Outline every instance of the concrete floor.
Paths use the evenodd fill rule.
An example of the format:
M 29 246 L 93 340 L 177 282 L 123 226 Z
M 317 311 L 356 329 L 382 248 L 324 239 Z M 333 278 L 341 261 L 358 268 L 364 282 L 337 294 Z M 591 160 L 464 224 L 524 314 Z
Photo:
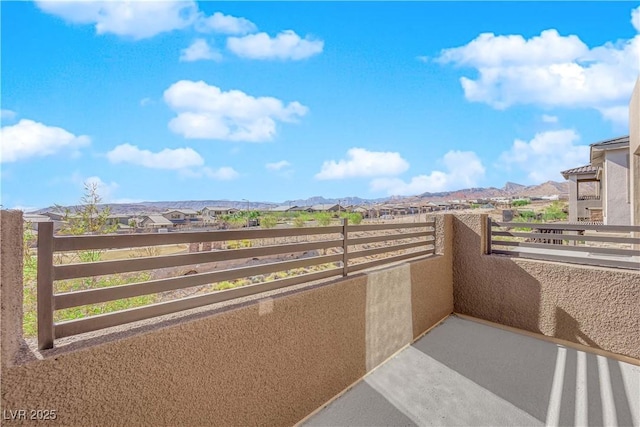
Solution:
M 640 367 L 601 356 L 580 351 L 457 317 L 452 316 L 422 338 L 379 367 L 348 391 L 305 422 L 305 426 L 531 426 L 539 425 L 640 426 Z

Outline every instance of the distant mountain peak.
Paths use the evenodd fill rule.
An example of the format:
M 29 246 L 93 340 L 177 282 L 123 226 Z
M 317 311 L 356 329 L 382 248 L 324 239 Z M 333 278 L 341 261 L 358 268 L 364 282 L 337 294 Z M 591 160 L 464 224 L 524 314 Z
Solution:
M 511 192 L 516 192 L 526 188 L 526 186 L 521 184 L 511 182 L 507 182 L 503 188 L 504 191 Z

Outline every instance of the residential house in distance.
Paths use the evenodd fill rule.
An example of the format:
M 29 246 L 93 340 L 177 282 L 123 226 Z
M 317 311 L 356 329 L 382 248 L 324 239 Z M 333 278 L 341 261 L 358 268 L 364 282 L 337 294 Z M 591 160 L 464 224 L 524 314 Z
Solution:
M 231 215 L 238 212 L 238 209 L 233 208 L 225 206 L 207 206 L 202 209 L 202 219 L 206 222 L 210 222 L 214 221 L 219 217 L 225 215 Z
M 343 207 L 338 204 L 332 204 L 328 203 L 330 204 L 320 204 L 312 205 L 310 208 L 310 212 L 337 212 L 346 210 Z
M 298 208 L 298 206 L 294 205 L 293 206 L 287 205 L 280 205 L 271 208 L 266 212 L 277 213 L 285 213 L 287 212 L 292 211 Z
M 287 211 L 290 212 L 313 212 L 312 207 L 310 206 L 294 206 Z
M 64 221 L 56 219 L 51 219 L 49 216 L 37 214 L 33 214 L 25 213 L 23 216 L 23 220 L 25 224 L 25 228 L 29 228 L 35 231 L 39 230 L 38 229 L 38 225 L 43 222 L 53 222 L 54 226 L 54 232 L 56 232 L 64 225 Z
M 631 225 L 633 207 L 631 189 L 630 151 L 629 136 L 624 136 L 595 143 L 590 145 L 590 164 L 563 171 L 563 176 L 570 182 L 569 207 L 569 222 L 601 222 L 606 225 Z
M 166 218 L 162 215 L 149 215 L 143 217 L 139 224 L 140 227 L 147 229 L 152 229 L 171 228 L 175 225 L 170 220 Z
M 197 221 L 201 220 L 200 219 L 196 210 L 190 209 L 174 209 L 172 210 L 168 210 L 161 215 L 172 223 L 176 225 L 188 224 L 188 223 Z

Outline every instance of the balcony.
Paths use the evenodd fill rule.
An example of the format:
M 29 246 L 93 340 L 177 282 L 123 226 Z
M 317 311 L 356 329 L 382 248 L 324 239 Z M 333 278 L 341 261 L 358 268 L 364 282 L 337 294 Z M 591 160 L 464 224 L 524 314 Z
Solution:
M 36 342 L 22 338 L 22 219 L 17 212 L 1 212 L 2 385 L 2 414 L 10 417 L 20 410 L 54 410 L 59 425 L 238 425 L 290 426 L 300 422 L 310 425 L 533 425 L 538 424 L 639 425 L 640 353 L 640 272 L 632 269 L 543 260 L 488 253 L 491 242 L 491 222 L 483 215 L 433 215 L 433 252 L 351 271 L 340 267 L 338 276 L 271 289 L 226 300 L 99 329 L 90 327 L 67 334 L 53 324 L 54 348 L 38 350 Z M 44 308 L 56 311 L 56 294 Z M 189 275 L 183 281 L 193 283 L 198 275 Z
M 442 426 L 487 425 L 492 426 L 581 425 L 631 426 L 640 423 L 640 367 L 619 358 L 605 357 L 587 350 L 574 348 L 503 326 L 459 316 L 450 316 L 430 332 L 399 352 L 352 387 L 303 421 L 302 426 L 392 426 L 435 425 Z

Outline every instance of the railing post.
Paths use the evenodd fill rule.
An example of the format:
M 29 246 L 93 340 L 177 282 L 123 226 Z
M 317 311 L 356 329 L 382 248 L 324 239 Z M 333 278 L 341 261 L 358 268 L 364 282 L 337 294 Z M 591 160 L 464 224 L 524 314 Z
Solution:
M 53 348 L 54 336 L 53 311 L 53 222 L 40 222 L 38 226 L 37 259 L 37 290 L 38 348 L 41 350 Z
M 487 215 L 486 220 L 486 243 L 485 254 L 490 255 L 492 252 L 492 247 L 491 243 L 492 239 L 492 220 L 491 216 Z
M 343 238 L 343 277 L 346 277 L 348 273 L 348 219 L 343 217 L 343 232 L 342 230 Z

